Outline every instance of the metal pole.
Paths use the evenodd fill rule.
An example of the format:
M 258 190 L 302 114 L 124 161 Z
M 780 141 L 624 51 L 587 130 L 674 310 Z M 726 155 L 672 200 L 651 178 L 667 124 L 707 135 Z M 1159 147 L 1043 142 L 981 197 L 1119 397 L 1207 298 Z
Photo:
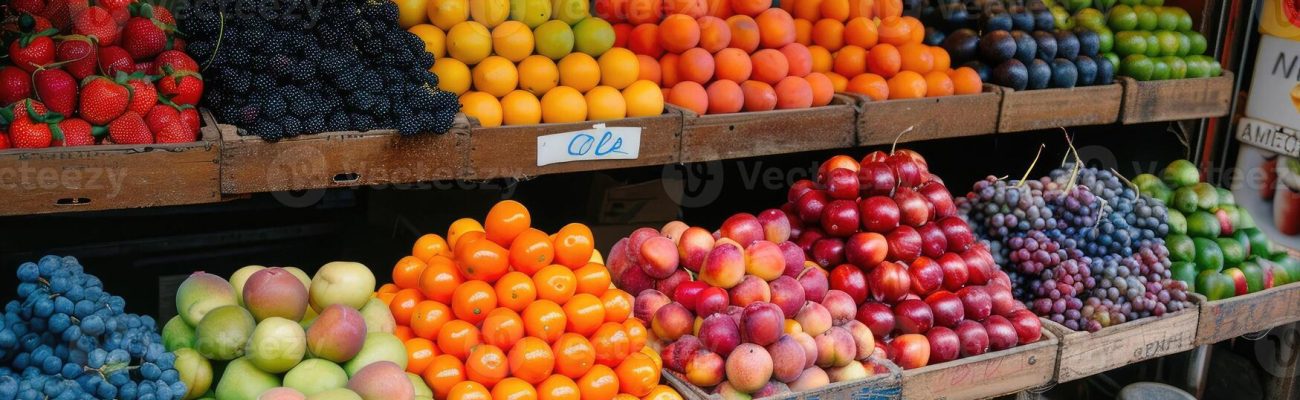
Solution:
M 1209 364 L 1211 349 L 1212 345 L 1200 345 L 1192 350 L 1188 363 L 1187 388 L 1196 398 L 1203 398 L 1205 386 L 1205 380 Z

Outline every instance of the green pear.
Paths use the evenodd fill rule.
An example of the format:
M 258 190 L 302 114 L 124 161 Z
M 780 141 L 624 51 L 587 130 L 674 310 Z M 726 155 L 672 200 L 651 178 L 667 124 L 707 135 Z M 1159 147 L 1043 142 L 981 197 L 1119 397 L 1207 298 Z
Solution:
M 298 323 L 288 319 L 277 317 L 270 317 L 258 323 L 247 346 L 247 359 L 261 370 L 272 373 L 283 373 L 293 368 L 301 361 L 307 352 L 306 335 L 304 331 Z
M 164 326 L 162 332 L 162 337 L 166 350 L 173 352 L 181 348 L 192 348 L 195 346 L 196 338 L 195 330 L 178 315 L 170 319 Z
M 311 307 L 318 312 L 333 304 L 342 304 L 357 310 L 364 306 L 371 298 L 376 289 L 376 280 L 374 274 L 363 264 L 352 262 L 330 262 L 321 267 L 312 279 L 309 294 Z
M 381 361 L 390 361 L 400 366 L 403 370 L 409 365 L 404 344 L 394 335 L 386 333 L 371 333 L 367 335 L 361 351 L 354 357 L 343 365 L 344 370 L 351 376 L 370 364 Z
M 206 358 L 216 360 L 230 360 L 240 357 L 244 354 L 245 347 L 254 329 L 254 319 L 245 309 L 236 305 L 228 305 L 209 311 L 196 327 L 196 350 Z
M 285 374 L 283 382 L 284 386 L 296 389 L 309 396 L 318 393 L 333 389 L 346 387 L 349 377 L 343 368 L 327 360 L 319 359 L 306 359 L 291 369 Z
M 372 298 L 359 310 L 367 326 L 367 332 L 374 332 L 393 333 L 396 327 L 396 323 L 388 306 L 377 298 Z
M 282 385 L 277 376 L 260 370 L 248 360 L 244 358 L 238 358 L 228 363 L 216 389 L 216 397 L 222 400 L 257 400 L 262 393 Z
M 210 389 L 213 377 L 213 370 L 210 362 L 196 351 L 189 348 L 182 348 L 174 351 L 175 355 L 174 367 L 177 371 L 181 381 L 185 383 L 188 390 L 184 395 L 183 400 L 197 399 Z
M 192 326 L 196 326 L 208 312 L 223 306 L 239 304 L 238 296 L 234 288 L 225 280 L 217 276 L 203 272 L 194 272 L 177 288 L 176 299 L 177 314 L 181 316 L 184 321 Z
M 307 400 L 363 400 L 361 396 L 352 391 L 345 388 L 339 388 L 321 392 L 307 396 Z

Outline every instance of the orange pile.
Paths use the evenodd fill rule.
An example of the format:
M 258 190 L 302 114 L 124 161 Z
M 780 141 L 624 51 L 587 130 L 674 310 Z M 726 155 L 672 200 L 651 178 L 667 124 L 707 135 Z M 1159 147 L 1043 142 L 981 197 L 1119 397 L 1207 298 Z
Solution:
M 568 224 L 552 235 L 531 227 L 531 215 L 522 204 L 509 200 L 500 202 L 489 211 L 484 224 L 466 217 L 452 223 L 446 237 L 428 233 L 417 240 L 410 255 L 398 261 L 393 270 L 393 283 L 382 286 L 377 297 L 388 303 L 408 352 L 408 371 L 422 376 L 437 398 L 514 400 L 547 399 L 596 400 L 625 399 L 681 400 L 679 394 L 660 383 L 662 361 L 654 350 L 646 346 L 648 332 L 643 322 L 632 317 L 633 296 L 612 286 L 609 272 L 595 248 L 591 229 L 579 223 Z

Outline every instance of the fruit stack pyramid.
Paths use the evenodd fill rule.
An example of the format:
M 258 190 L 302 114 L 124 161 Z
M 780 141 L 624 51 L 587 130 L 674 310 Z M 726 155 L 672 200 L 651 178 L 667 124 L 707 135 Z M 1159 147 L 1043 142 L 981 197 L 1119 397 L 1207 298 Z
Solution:
M 660 115 L 663 111 L 663 97 L 655 82 L 647 82 L 637 57 L 627 49 L 615 47 L 615 30 L 607 20 L 590 16 L 587 0 L 401 0 L 402 26 L 423 39 L 427 50 L 437 59 L 432 70 L 439 76 L 442 89 L 459 95 L 464 112 L 485 127 L 606 120 Z
M 1073 330 L 1094 332 L 1106 327 L 1151 316 L 1157 317 L 1189 308 L 1187 284 L 1171 278 L 1169 251 L 1162 238 L 1170 231 L 1169 213 L 1162 203 L 1129 187 L 1119 175 L 1109 171 L 1068 163 L 1039 179 L 1010 181 L 989 177 L 974 184 L 972 191 L 959 200 L 960 209 L 981 239 L 989 243 L 997 259 L 1006 266 L 1013 283 L 1015 296 L 1037 314 Z
M 1078 27 L 1097 32 L 1106 41 L 1114 41 L 1109 51 L 1103 49 L 1103 53 L 1113 61 L 1119 59 L 1118 73 L 1141 81 L 1192 78 L 1215 77 L 1222 75 L 1221 65 L 1213 57 L 1205 55 L 1208 47 L 1206 39 L 1201 33 L 1195 31 L 1193 21 L 1187 11 L 1180 7 L 1162 5 L 1164 0 L 1123 0 L 1107 9 L 1083 8 L 1077 10 L 1072 18 Z
M 31 0 L 11 3 L 6 16 L 5 43 L 9 56 L 0 68 L 0 103 L 7 106 L 0 114 L 0 148 L 37 148 L 107 144 L 187 143 L 198 139 L 200 123 L 196 108 L 205 85 L 195 61 L 184 53 L 185 40 L 178 35 L 174 18 L 168 8 L 127 0 L 102 1 L 93 6 L 83 2 Z
M 674 390 L 660 384 L 661 361 L 655 351 L 646 345 L 649 334 L 643 322 L 632 317 L 633 296 L 611 286 L 611 276 L 595 249 L 591 229 L 577 223 L 566 225 L 552 235 L 531 227 L 531 215 L 521 203 L 507 200 L 493 206 L 482 223 L 466 217 L 452 223 L 445 239 L 437 234 L 423 235 L 413 246 L 412 254 L 399 260 L 393 270 L 393 283 L 381 287 L 377 297 L 388 304 L 405 344 L 408 357 L 407 371 L 420 374 L 437 399 L 575 398 L 612 399 L 618 396 L 662 400 L 682 399 Z
M 1105 85 L 1113 82 L 1118 60 L 1100 56 L 1111 48 L 1095 31 L 1080 28 L 1072 30 L 1059 26 L 1046 5 L 1039 2 L 1028 6 L 1018 5 L 1006 5 L 1000 0 L 983 1 L 984 7 L 976 29 L 965 28 L 957 29 L 943 39 L 943 45 L 952 55 L 953 63 L 972 67 L 991 83 L 1017 90 L 1029 90 L 1049 88 L 1071 88 L 1077 86 Z
M 193 273 L 180 286 L 176 294 L 177 315 L 162 328 L 165 346 L 177 353 L 177 367 L 189 389 L 184 399 L 207 398 L 238 400 L 337 399 L 415 399 L 423 390 L 425 397 L 431 397 L 420 378 L 405 372 L 408 359 L 402 343 L 393 333 L 396 325 L 387 307 L 374 296 L 375 277 L 365 265 L 352 262 L 331 262 L 321 267 L 311 279 L 299 268 L 248 266 L 236 271 L 229 280 L 202 272 Z
M 438 77 L 428 70 L 434 63 L 419 39 L 397 27 L 397 5 L 387 1 L 347 0 L 320 2 L 296 0 L 251 3 L 233 0 L 202 1 L 191 7 L 190 17 L 181 20 L 181 29 L 195 39 L 185 50 L 201 63 L 213 89 L 204 98 L 204 104 L 211 108 L 219 121 L 240 126 L 242 131 L 272 141 L 293 136 L 331 131 L 367 131 L 377 129 L 396 129 L 402 136 L 426 132 L 444 133 L 449 130 L 459 107 L 453 94 L 437 91 Z
M 1237 207 L 1232 192 L 1201 181 L 1198 169 L 1188 160 L 1177 160 L 1164 168 L 1160 177 L 1150 174 L 1138 175 L 1133 181 L 1140 191 L 1169 205 L 1168 216 L 1169 233 L 1165 240 L 1169 253 L 1173 278 L 1186 282 L 1189 288 L 1213 300 L 1251 293 L 1288 283 L 1300 277 L 1300 264 L 1280 251 L 1274 251 L 1272 244 L 1256 226 L 1249 212 Z
M 96 277 L 86 273 L 76 259 L 71 257 L 45 256 L 36 263 L 24 263 L 16 269 L 19 299 L 7 302 L 0 317 L 0 399 L 141 399 L 180 400 L 188 390 L 176 368 L 184 361 L 164 348 L 152 317 L 125 313 L 125 301 L 104 291 L 103 283 Z

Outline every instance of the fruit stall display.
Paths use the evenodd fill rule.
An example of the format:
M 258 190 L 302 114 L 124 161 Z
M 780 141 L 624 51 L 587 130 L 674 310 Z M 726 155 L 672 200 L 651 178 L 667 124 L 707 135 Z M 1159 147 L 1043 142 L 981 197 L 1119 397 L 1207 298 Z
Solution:
M 591 230 L 581 223 L 567 224 L 552 235 L 531 226 L 531 214 L 522 204 L 509 200 L 495 204 L 481 223 L 466 217 L 452 223 L 445 237 L 428 233 L 417 240 L 410 255 L 399 259 L 392 270 L 393 283 L 380 287 L 377 297 L 387 303 L 406 346 L 406 371 L 420 376 L 438 399 L 576 398 L 611 399 L 617 396 L 668 400 L 681 398 L 674 389 L 661 384 L 662 361 L 655 349 L 646 345 L 651 336 L 643 319 L 633 318 L 633 296 L 611 286 L 612 277 L 595 246 Z
M 166 7 L 121 1 L 89 6 L 83 2 L 78 9 L 64 2 L 59 6 L 30 1 L 14 3 L 10 9 L 3 36 L 8 56 L 0 66 L 0 101 L 5 107 L 0 113 L 0 149 L 17 148 L 29 149 L 104 144 L 188 143 L 198 140 L 200 124 L 197 106 L 205 88 L 196 61 L 185 53 L 186 41 L 177 31 L 175 18 Z

